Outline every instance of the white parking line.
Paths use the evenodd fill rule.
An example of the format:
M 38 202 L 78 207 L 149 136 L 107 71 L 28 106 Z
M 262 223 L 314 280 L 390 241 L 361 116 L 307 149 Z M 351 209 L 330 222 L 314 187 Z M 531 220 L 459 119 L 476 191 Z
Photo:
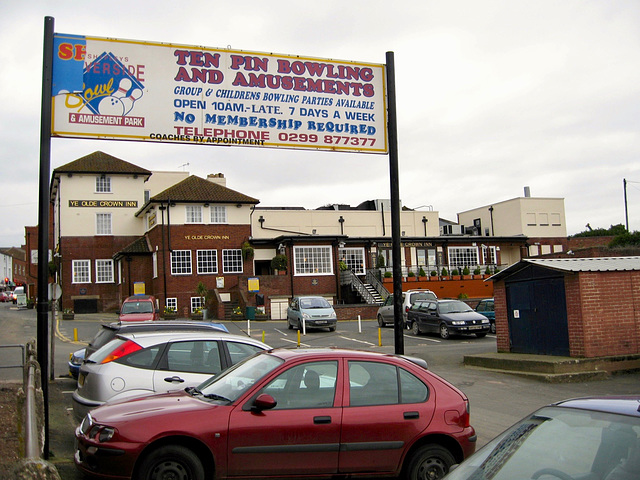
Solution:
M 351 341 L 359 343 L 361 343 L 373 346 L 376 344 L 369 342 L 365 341 L 347 337 L 341 336 L 340 338 Z
M 280 330 L 276 328 L 275 330 L 274 328 L 274 330 L 282 335 L 286 336 L 285 337 L 289 335 L 283 331 Z
M 406 335 L 405 333 L 404 337 L 406 338 L 410 338 L 415 340 L 419 340 L 430 341 L 436 343 L 441 343 L 441 340 L 431 338 L 427 337 L 418 337 L 414 335 Z

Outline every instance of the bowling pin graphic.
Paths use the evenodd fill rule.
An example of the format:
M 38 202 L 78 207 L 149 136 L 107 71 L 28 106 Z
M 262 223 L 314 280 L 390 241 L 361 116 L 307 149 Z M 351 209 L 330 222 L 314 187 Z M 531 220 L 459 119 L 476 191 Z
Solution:
M 132 83 L 130 79 L 125 77 L 126 78 L 122 78 L 119 84 L 118 90 L 114 93 L 113 94 L 114 97 L 121 99 L 128 96 L 127 95 L 127 94 L 132 85 Z
M 141 97 L 143 93 L 140 88 L 135 88 L 128 97 L 125 97 L 120 99 L 124 106 L 124 115 L 128 114 L 133 108 L 135 101 Z

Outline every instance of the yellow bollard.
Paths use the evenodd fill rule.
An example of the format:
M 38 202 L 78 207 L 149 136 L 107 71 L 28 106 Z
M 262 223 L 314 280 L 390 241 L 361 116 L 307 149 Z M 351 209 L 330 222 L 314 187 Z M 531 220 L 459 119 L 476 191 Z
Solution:
M 378 331 L 379 343 L 379 347 L 383 346 L 382 345 L 382 339 L 381 332 L 382 330 L 379 326 Z
M 265 338 L 265 332 L 263 329 L 262 336 L 262 341 L 264 344 Z
M 74 328 L 74 341 L 78 342 L 78 333 L 77 328 Z
M 300 345 L 300 330 L 297 330 L 297 346 L 299 349 Z

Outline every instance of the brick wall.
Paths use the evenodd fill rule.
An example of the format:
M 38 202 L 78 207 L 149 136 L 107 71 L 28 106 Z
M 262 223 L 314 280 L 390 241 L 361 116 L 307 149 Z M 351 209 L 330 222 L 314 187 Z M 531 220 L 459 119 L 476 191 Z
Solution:
M 580 296 L 581 302 L 580 309 L 582 327 L 584 332 L 582 338 L 580 329 L 570 330 L 570 335 L 575 336 L 575 340 L 583 340 L 584 345 L 583 356 L 592 357 L 633 354 L 640 353 L 640 272 L 584 272 L 579 274 L 580 278 Z

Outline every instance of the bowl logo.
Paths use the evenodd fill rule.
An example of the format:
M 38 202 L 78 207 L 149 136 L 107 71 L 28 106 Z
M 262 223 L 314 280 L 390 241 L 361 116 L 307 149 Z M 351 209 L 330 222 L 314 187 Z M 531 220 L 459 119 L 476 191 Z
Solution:
M 83 97 L 86 105 L 94 114 L 112 116 L 126 116 L 132 111 L 136 103 L 143 95 L 144 87 L 113 54 L 105 52 L 84 68 L 83 73 Z

